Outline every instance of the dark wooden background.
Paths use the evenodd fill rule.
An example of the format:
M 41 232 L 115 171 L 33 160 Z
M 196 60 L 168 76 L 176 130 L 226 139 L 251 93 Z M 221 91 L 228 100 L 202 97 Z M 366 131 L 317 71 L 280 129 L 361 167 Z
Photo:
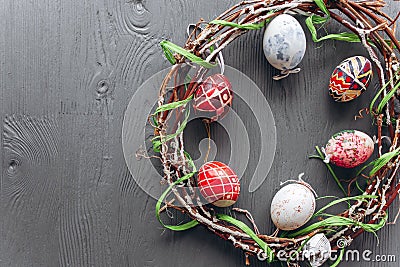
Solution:
M 155 200 L 149 197 L 135 183 L 128 170 L 122 153 L 121 132 L 124 112 L 130 99 L 140 85 L 151 76 L 168 65 L 157 43 L 165 38 L 181 45 L 185 39 L 186 25 L 196 22 L 199 18 L 212 19 L 237 1 L 187 1 L 183 0 L 167 1 L 58 1 L 43 0 L 39 1 L 3 0 L 0 4 L 0 82 L 2 130 L 0 159 L 1 163 L 0 266 L 244 266 L 243 254 L 201 227 L 180 234 L 162 230 L 154 215 Z M 375 133 L 369 119 L 354 121 L 354 115 L 369 103 L 377 88 L 375 81 L 361 98 L 349 104 L 334 103 L 327 94 L 327 86 L 330 74 L 336 65 L 346 57 L 366 53 L 359 45 L 329 41 L 313 44 L 307 31 L 308 48 L 301 65 L 302 72 L 279 82 L 271 81 L 276 72 L 265 60 L 262 51 L 262 31 L 249 32 L 225 50 L 225 57 L 227 64 L 245 73 L 261 88 L 274 113 L 278 135 L 278 143 L 273 167 L 265 183 L 254 193 L 243 193 L 237 205 L 251 210 L 263 233 L 272 233 L 274 229 L 269 218 L 269 204 L 281 181 L 296 178 L 299 173 L 306 172 L 307 179 L 317 190 L 320 195 L 341 195 L 321 161 L 307 159 L 314 152 L 314 145 L 323 145 L 333 133 L 341 129 L 355 128 Z M 348 262 L 341 266 L 400 266 L 399 226 L 388 225 L 378 234 L 380 242 L 371 234 L 365 234 L 353 243 L 352 248 L 369 249 L 376 254 L 394 254 L 398 263 Z M 400 3 L 389 0 L 389 13 L 394 16 L 399 11 Z M 333 22 L 326 26 L 330 32 L 341 28 Z M 254 169 L 251 161 L 245 174 L 250 176 Z M 187 131 L 191 135 L 199 125 L 193 124 Z M 351 177 L 351 173 L 338 171 L 341 177 Z M 266 266 L 253 258 L 252 266 Z M 213 140 L 217 144 L 225 141 L 217 138 Z M 300 18 L 302 25 L 305 30 L 304 18 Z M 394 219 L 395 208 L 389 218 Z M 243 188 L 249 187 L 244 180 Z

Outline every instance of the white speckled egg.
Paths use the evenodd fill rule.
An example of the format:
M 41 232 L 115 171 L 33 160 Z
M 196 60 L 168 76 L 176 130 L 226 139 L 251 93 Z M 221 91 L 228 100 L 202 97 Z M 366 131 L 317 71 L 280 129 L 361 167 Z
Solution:
M 340 167 L 348 168 L 352 168 L 357 166 L 363 163 L 368 160 L 372 154 L 374 150 L 374 143 L 372 139 L 366 134 L 360 131 L 354 130 L 345 130 L 335 134 L 328 142 L 325 148 L 325 153 L 330 162 Z
M 274 18 L 268 25 L 265 31 L 263 41 L 263 48 L 265 56 L 269 63 L 274 67 L 280 70 L 289 70 L 294 68 L 301 62 L 306 50 L 306 39 L 304 31 L 298 21 L 293 17 L 287 14 L 281 14 Z
M 312 191 L 306 186 L 302 184 L 298 183 L 294 183 L 285 186 L 278 191 L 274 197 L 271 204 L 271 218 L 276 227 L 282 230 L 293 230 L 298 228 L 302 226 L 310 220 L 315 211 L 316 204 L 315 197 Z

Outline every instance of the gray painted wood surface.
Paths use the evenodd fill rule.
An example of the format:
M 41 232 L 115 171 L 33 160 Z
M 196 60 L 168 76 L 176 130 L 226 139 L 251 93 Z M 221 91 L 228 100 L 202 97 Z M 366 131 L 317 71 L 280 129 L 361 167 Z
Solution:
M 243 266 L 244 258 L 242 253 L 201 227 L 180 234 L 162 230 L 154 215 L 155 201 L 139 188 L 130 175 L 122 153 L 121 132 L 124 112 L 132 95 L 145 80 L 168 65 L 157 43 L 165 38 L 181 45 L 185 39 L 186 25 L 195 22 L 201 17 L 207 20 L 212 19 L 237 1 L 160 1 L 40 1 L 2 0 L 0 6 L 0 14 L 3 20 L 0 30 L 0 73 L 2 133 L 1 137 L 1 217 L 0 266 Z M 224 51 L 227 64 L 245 73 L 260 87 L 270 105 L 275 118 L 278 135 L 278 142 L 274 163 L 268 178 L 255 193 L 243 193 L 237 205 L 251 210 L 262 232 L 272 233 L 274 228 L 268 217 L 269 204 L 281 181 L 296 178 L 299 173 L 306 172 L 308 181 L 315 186 L 320 196 L 341 194 L 321 162 L 308 159 L 308 155 L 314 153 L 314 145 L 324 145 L 330 135 L 341 129 L 355 128 L 375 132 L 368 119 L 354 121 L 354 115 L 367 104 L 376 89 L 375 81 L 361 98 L 349 104 L 335 104 L 327 94 L 328 79 L 335 66 L 346 57 L 366 52 L 356 44 L 344 44 L 333 41 L 313 44 L 307 32 L 308 47 L 305 57 L 301 64 L 302 72 L 279 82 L 271 81 L 276 72 L 262 56 L 262 32 L 256 31 L 244 36 Z M 376 254 L 392 254 L 397 256 L 397 263 L 348 262 L 341 266 L 400 266 L 400 248 L 397 244 L 400 234 L 400 227 L 389 225 L 379 232 L 379 247 L 373 234 L 365 234 L 353 243 L 352 248 L 369 249 Z M 224 153 L 223 141 L 216 126 L 213 136 L 220 153 Z M 187 130 L 187 136 L 195 134 L 201 125 L 194 122 Z M 391 15 L 396 14 L 400 7 L 398 2 L 389 1 Z M 255 168 L 251 161 L 244 176 L 251 175 Z M 341 28 L 333 22 L 326 27 L 331 31 Z M 252 266 L 267 265 L 252 258 Z M 352 173 L 339 171 L 341 177 L 349 177 Z M 192 145 L 193 153 L 198 155 L 196 145 Z M 249 128 L 256 123 L 249 118 Z M 389 217 L 394 218 L 395 208 Z

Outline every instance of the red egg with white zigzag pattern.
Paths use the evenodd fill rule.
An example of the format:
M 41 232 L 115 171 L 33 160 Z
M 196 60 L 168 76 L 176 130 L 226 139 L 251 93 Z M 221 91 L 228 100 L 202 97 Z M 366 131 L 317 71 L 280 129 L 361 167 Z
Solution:
M 201 193 L 208 203 L 212 203 L 214 205 L 218 207 L 227 207 L 233 205 L 237 200 L 239 196 L 240 192 L 240 183 L 238 178 L 234 171 L 230 167 L 223 163 L 216 161 L 206 162 L 199 170 L 197 183 Z
M 371 63 L 368 59 L 362 56 L 353 56 L 341 62 L 339 66 L 335 68 L 331 76 L 329 86 L 329 93 L 333 98 L 337 102 L 347 102 L 352 100 L 356 98 L 362 94 L 367 88 L 370 82 L 372 76 L 372 72 Z
M 229 110 L 229 106 L 231 105 L 233 97 L 232 86 L 227 77 L 221 74 L 215 74 L 205 79 L 199 86 L 194 96 L 194 102 L 193 106 L 196 111 L 204 112 L 206 116 L 211 117 L 211 121 L 215 121 L 225 116 Z

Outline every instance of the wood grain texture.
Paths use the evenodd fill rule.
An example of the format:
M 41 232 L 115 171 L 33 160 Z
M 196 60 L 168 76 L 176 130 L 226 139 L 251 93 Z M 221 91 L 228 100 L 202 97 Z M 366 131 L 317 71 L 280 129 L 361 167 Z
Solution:
M 0 266 L 243 266 L 244 260 L 242 253 L 201 227 L 181 233 L 175 233 L 162 229 L 154 215 L 155 200 L 147 196 L 134 181 L 126 166 L 121 145 L 121 131 L 124 112 L 132 95 L 145 80 L 168 65 L 158 45 L 159 41 L 167 38 L 178 44 L 184 43 L 187 24 L 196 22 L 199 18 L 212 19 L 237 1 L 134 0 L 130 1 L 42 1 L 2 0 L 0 6 L 0 14 L 4 20 L 0 32 L 0 70 L 1 154 L 2 170 L 0 178 Z M 263 186 L 253 193 L 243 192 L 237 205 L 251 210 L 262 232 L 272 233 L 274 228 L 269 218 L 269 204 L 281 181 L 296 178 L 299 173 L 306 172 L 306 179 L 316 188 L 319 195 L 341 195 L 321 162 L 307 159 L 313 153 L 315 145 L 323 145 L 332 133 L 347 128 L 356 128 L 370 132 L 374 129 L 368 119 L 354 121 L 354 116 L 365 105 L 377 89 L 375 80 L 362 97 L 351 104 L 335 104 L 329 97 L 327 87 L 330 74 L 336 65 L 345 58 L 357 54 L 367 54 L 356 44 L 345 44 L 333 41 L 314 44 L 307 33 L 308 48 L 301 66 L 303 71 L 277 83 L 271 79 L 277 73 L 265 60 L 262 50 L 262 31 L 247 33 L 224 52 L 227 64 L 245 73 L 260 87 L 273 112 L 278 132 L 278 143 L 273 167 Z M 365 234 L 353 243 L 352 248 L 369 249 L 376 254 L 395 254 L 398 263 L 348 262 L 341 266 L 400 266 L 400 248 L 396 244 L 400 231 L 398 226 L 386 226 L 378 235 L 380 243 L 370 234 Z M 250 130 L 252 153 L 244 177 L 252 176 L 258 158 L 257 143 L 260 138 L 259 133 Z M 217 150 L 216 157 L 224 157 L 226 136 L 221 127 L 215 126 L 212 134 Z M 244 114 L 244 123 L 247 129 L 257 129 L 257 122 L 246 105 L 238 101 L 233 107 Z M 201 123 L 194 122 L 188 126 L 186 139 L 195 142 L 189 145 L 195 155 L 200 156 L 194 135 L 203 130 Z M 395 16 L 400 7 L 400 3 L 389 1 L 390 13 Z M 332 22 L 326 28 L 333 31 L 341 28 Z M 252 266 L 266 266 L 253 258 Z M 350 177 L 352 172 L 341 172 L 341 177 Z M 243 178 L 243 188 L 248 188 L 249 181 Z M 172 222 L 178 222 L 182 219 L 176 214 Z M 304 29 L 304 19 L 300 19 Z

